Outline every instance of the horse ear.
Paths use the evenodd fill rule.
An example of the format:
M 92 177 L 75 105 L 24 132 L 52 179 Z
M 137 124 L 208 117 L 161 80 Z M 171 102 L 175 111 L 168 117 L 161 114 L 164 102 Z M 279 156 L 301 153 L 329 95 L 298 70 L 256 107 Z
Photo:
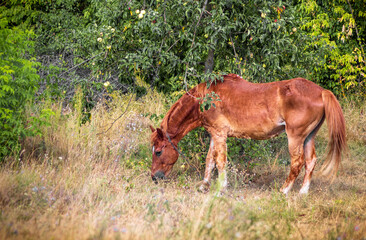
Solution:
M 149 125 L 150 128 L 152 132 L 155 132 L 156 129 L 151 125 Z
M 163 140 L 164 139 L 164 135 L 162 130 L 159 128 L 156 129 L 158 135 L 157 135 L 160 140 Z

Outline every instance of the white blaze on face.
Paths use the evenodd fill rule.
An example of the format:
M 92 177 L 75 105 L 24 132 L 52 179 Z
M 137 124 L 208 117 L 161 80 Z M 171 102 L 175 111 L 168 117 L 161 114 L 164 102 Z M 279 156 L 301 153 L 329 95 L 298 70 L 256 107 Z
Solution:
M 155 151 L 155 147 L 153 145 L 152 149 L 152 153 L 156 152 Z

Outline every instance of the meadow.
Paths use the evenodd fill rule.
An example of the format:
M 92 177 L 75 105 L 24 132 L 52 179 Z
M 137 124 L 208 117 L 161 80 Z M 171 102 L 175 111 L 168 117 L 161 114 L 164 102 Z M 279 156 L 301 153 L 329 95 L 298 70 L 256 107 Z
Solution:
M 195 185 L 202 180 L 195 170 L 189 167 L 182 158 L 179 159 L 169 179 L 156 185 L 151 179 L 149 168 L 151 163 L 150 136 L 149 124 L 158 125 L 159 119 L 154 120 L 151 116 L 160 116 L 168 110 L 165 96 L 151 90 L 145 96 L 137 100 L 133 95 L 120 95 L 112 92 L 109 101 L 103 101 L 92 110 L 90 120 L 81 125 L 82 111 L 76 94 L 73 108 L 45 101 L 39 104 L 40 109 L 46 105 L 56 113 L 51 119 L 49 126 L 43 126 L 43 136 L 28 138 L 23 144 L 23 151 L 17 161 L 9 161 L 0 167 L 0 239 L 229 239 L 366 239 L 366 106 L 349 100 L 341 100 L 346 120 L 349 151 L 336 178 L 332 183 L 315 175 L 308 196 L 298 196 L 303 173 L 299 177 L 293 189 L 287 197 L 280 193 L 279 189 L 287 176 L 290 166 L 280 163 L 279 154 L 270 154 L 264 159 L 251 159 L 255 164 L 248 165 L 232 159 L 229 168 L 229 188 L 223 196 L 217 196 L 217 189 L 213 183 L 209 194 L 198 193 Z M 317 138 L 318 171 L 324 156 L 328 130 L 324 124 Z M 37 104 L 28 110 L 30 115 L 37 110 Z M 287 152 L 285 144 L 280 151 Z M 198 160 L 192 159 L 194 165 Z

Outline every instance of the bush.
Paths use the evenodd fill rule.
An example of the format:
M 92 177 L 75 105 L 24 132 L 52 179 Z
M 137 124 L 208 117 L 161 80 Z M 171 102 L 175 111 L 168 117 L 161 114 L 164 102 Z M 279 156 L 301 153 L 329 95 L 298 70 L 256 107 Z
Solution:
M 39 76 L 35 67 L 39 65 L 31 55 L 34 49 L 33 43 L 30 39 L 33 35 L 32 31 L 28 30 L 23 30 L 17 27 L 9 28 L 7 19 L 0 16 L 0 162 L 6 156 L 12 154 L 16 154 L 20 148 L 19 142 L 25 136 L 33 133 L 34 128 L 26 128 L 24 113 L 26 103 L 33 99 L 38 86 Z

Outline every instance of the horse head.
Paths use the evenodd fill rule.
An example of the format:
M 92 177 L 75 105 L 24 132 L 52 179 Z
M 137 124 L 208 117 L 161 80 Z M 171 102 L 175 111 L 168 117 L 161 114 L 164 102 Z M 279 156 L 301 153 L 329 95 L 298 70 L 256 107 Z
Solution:
M 179 155 L 178 151 L 176 149 L 171 141 L 163 131 L 159 128 L 155 129 L 151 126 L 150 127 L 152 133 L 151 137 L 152 147 L 152 156 L 151 177 L 156 184 L 158 179 L 164 179 L 168 176 L 171 171 L 173 166 L 177 160 Z

